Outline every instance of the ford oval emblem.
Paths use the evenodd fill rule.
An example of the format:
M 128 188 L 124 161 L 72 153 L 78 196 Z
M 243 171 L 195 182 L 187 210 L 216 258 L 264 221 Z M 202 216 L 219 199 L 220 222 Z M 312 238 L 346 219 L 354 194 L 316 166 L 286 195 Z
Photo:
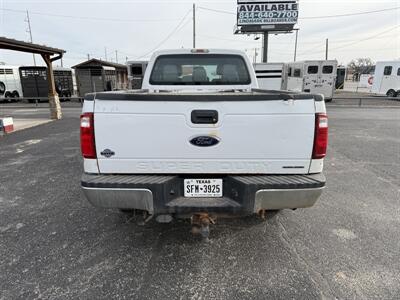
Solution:
M 195 146 L 202 147 L 208 147 L 217 145 L 219 143 L 219 139 L 216 138 L 211 136 L 197 136 L 190 140 L 190 143 Z

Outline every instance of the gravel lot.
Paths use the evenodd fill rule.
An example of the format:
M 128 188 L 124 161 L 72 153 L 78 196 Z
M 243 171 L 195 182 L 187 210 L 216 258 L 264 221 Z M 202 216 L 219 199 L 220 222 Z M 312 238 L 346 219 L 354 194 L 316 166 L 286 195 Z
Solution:
M 0 299 L 63 299 L 70 298 L 93 299 L 304 299 L 399 299 L 400 292 L 400 109 L 382 106 L 375 108 L 340 107 L 334 102 L 327 106 L 330 118 L 330 147 L 325 170 L 329 185 L 315 208 L 294 211 L 284 211 L 264 222 L 255 218 L 221 221 L 212 228 L 210 243 L 200 242 L 189 234 L 189 223 L 158 224 L 152 221 L 145 227 L 138 226 L 134 220 L 117 211 L 95 209 L 84 199 L 79 186 L 82 169 L 79 145 L 78 126 L 79 104 L 67 104 L 63 120 L 20 131 L 0 139 Z M 48 115 L 47 109 L 30 107 L 23 114 L 30 117 Z M 14 109 L 10 105 L 2 111 Z M 18 115 L 18 104 L 14 113 Z

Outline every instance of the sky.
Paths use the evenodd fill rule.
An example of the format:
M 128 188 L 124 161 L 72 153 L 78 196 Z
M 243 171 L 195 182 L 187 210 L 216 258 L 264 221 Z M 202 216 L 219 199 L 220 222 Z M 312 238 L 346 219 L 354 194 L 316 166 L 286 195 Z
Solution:
M 255 41 L 253 35 L 233 35 L 236 18 L 236 0 L 195 1 L 191 0 L 62 0 L 0 0 L 0 36 L 29 41 L 29 36 L 25 10 L 29 11 L 33 42 L 67 50 L 63 60 L 63 67 L 70 67 L 91 58 L 100 58 L 115 62 L 123 63 L 127 60 L 148 59 L 155 49 L 192 48 L 192 4 L 196 3 L 196 48 L 210 48 L 239 49 L 245 51 L 253 61 L 256 52 L 258 62 L 261 58 L 262 39 Z M 295 27 L 299 28 L 297 60 L 325 59 L 325 40 L 329 39 L 329 59 L 337 59 L 340 64 L 346 64 L 355 58 L 368 57 L 375 61 L 400 59 L 400 8 L 400 0 L 381 0 L 377 1 L 357 0 L 299 0 L 299 22 Z M 295 34 L 270 35 L 268 62 L 289 62 L 294 60 Z M 0 62 L 13 65 L 33 65 L 32 55 L 13 51 L 0 50 Z M 331 16 L 379 10 L 392 9 L 375 13 L 343 17 L 326 17 Z M 41 58 L 36 56 L 37 63 L 43 65 Z M 61 65 L 58 60 L 54 65 Z

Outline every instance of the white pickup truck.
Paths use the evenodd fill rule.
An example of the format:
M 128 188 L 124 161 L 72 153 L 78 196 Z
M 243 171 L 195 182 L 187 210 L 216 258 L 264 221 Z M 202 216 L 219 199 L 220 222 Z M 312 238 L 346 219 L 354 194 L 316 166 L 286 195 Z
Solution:
M 242 51 L 197 49 L 157 51 L 150 60 L 144 77 L 142 90 L 97 93 L 86 95 L 80 120 L 82 153 L 84 160 L 84 172 L 81 183 L 85 195 L 94 206 L 106 208 L 133 209 L 141 211 L 161 222 L 168 222 L 175 218 L 191 217 L 194 227 L 200 226 L 204 235 L 208 235 L 208 224 L 213 222 L 216 215 L 239 215 L 259 214 L 264 215 L 265 211 L 311 207 L 320 196 L 325 185 L 325 178 L 322 172 L 328 137 L 328 124 L 323 96 L 290 92 L 259 90 L 255 73 L 247 56 Z

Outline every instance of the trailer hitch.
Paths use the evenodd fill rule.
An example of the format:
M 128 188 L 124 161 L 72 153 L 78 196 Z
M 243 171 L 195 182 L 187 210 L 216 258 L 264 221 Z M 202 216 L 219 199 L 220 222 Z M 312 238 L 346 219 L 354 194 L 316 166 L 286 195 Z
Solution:
M 208 239 L 210 231 L 210 227 L 209 229 L 210 224 L 215 224 L 216 222 L 216 217 L 212 216 L 211 216 L 207 213 L 196 213 L 191 216 L 192 234 L 197 235 L 201 235 L 204 239 Z

